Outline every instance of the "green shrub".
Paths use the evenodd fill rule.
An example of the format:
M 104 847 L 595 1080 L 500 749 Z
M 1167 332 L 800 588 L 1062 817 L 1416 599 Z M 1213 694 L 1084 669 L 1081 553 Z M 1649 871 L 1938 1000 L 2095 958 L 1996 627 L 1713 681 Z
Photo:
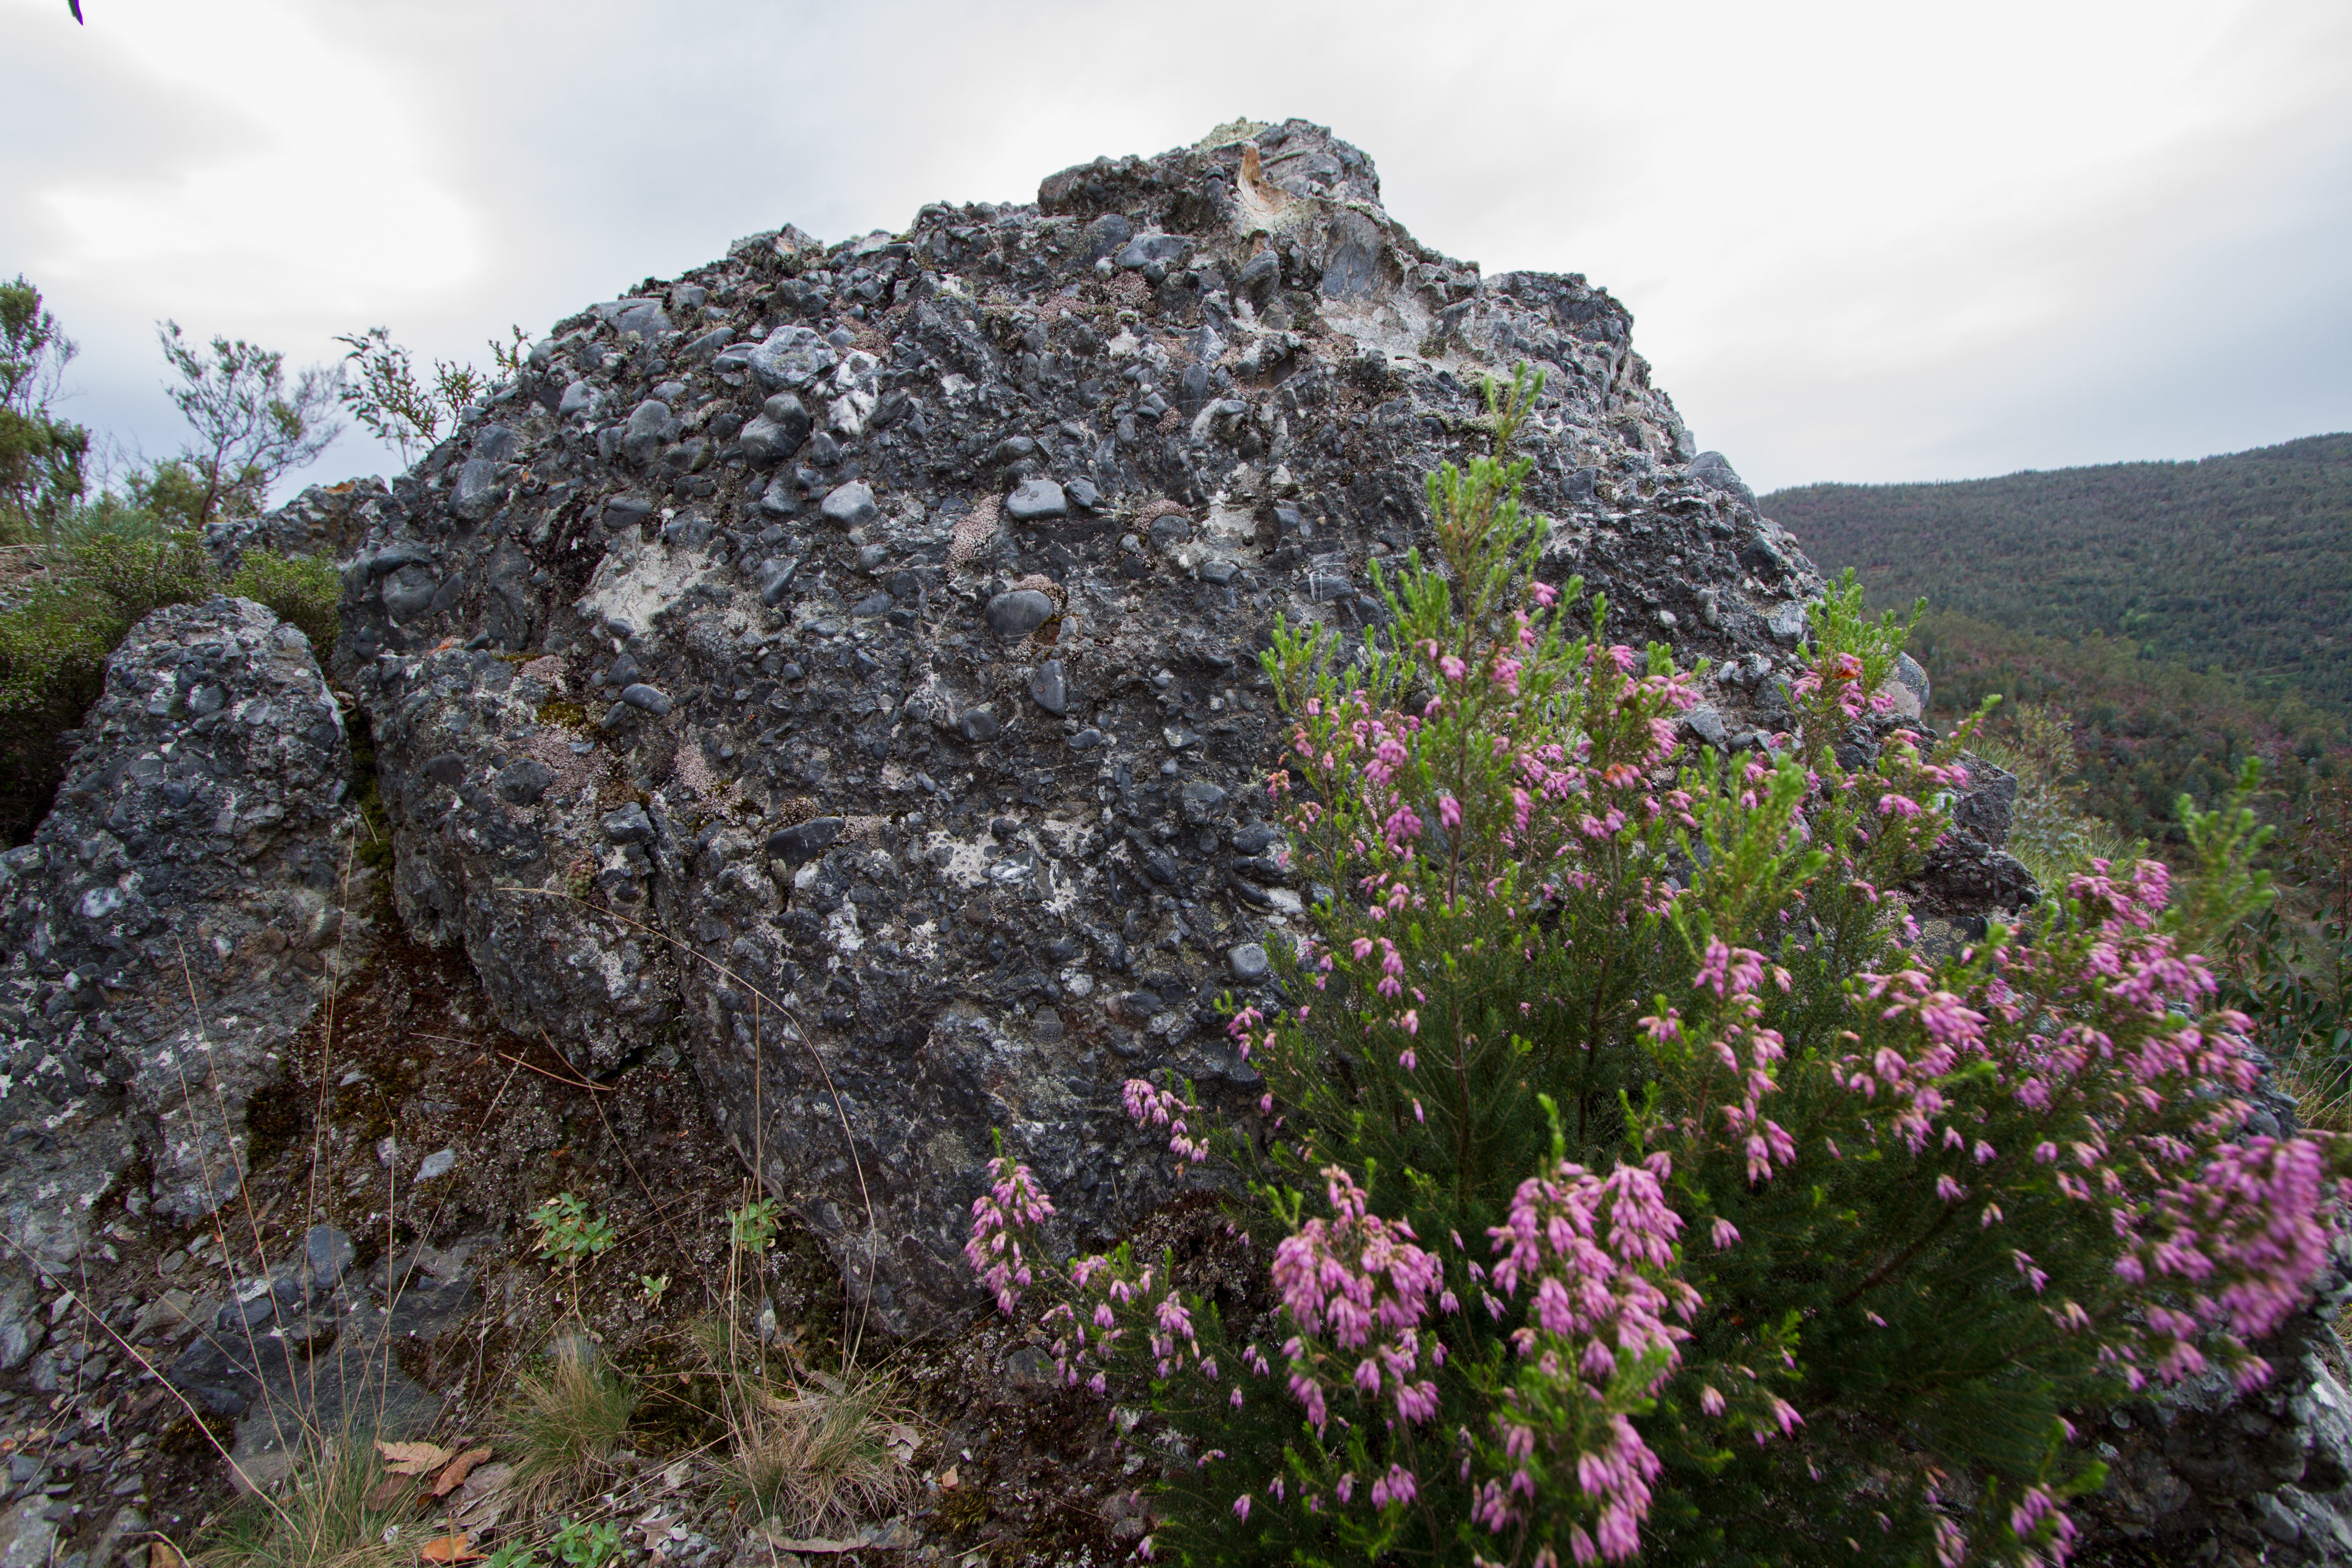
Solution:
M 331 565 L 311 557 L 284 556 L 263 551 L 247 551 L 228 587 L 229 594 L 254 599 L 304 633 L 322 667 L 331 657 L 340 631 L 341 576 Z
M 2070 715 L 2041 704 L 2027 704 L 2001 714 L 1999 728 L 1978 735 L 1971 746 L 1975 753 L 2015 776 L 2017 790 L 2006 847 L 2045 889 L 2061 887 L 2096 860 L 2123 863 L 2147 852 L 2147 843 L 2129 843 L 2114 827 L 2082 809 L 2087 787 L 2079 781 L 2080 761 Z
M 1067 1379 L 1150 1399 L 1192 1462 L 1171 1467 L 1162 1544 L 1192 1562 L 1692 1563 L 2043 1563 L 2068 1549 L 2067 1499 L 2101 1486 L 2105 1470 L 2066 1415 L 2215 1366 L 2252 1387 L 2270 1374 L 2248 1345 L 2287 1318 L 2325 1258 L 2345 1141 L 2240 1136 L 2256 1063 L 2191 939 L 2235 924 L 2267 893 L 2244 865 L 2259 840 L 2243 804 L 2186 820 L 2199 870 L 2175 894 L 2164 866 L 2092 867 L 2032 915 L 1938 963 L 1921 952 L 1903 903 L 1965 782 L 1956 738 L 1931 748 L 1885 716 L 1903 627 L 1865 618 L 1851 581 L 1817 604 L 1791 729 L 1759 753 L 1682 752 L 1675 716 L 1697 696 L 1662 646 L 1636 654 L 1569 623 L 1577 598 L 1534 579 L 1538 523 L 1518 506 L 1527 463 L 1507 458 L 1527 391 L 1518 384 L 1496 406 L 1496 454 L 1430 481 L 1440 565 L 1383 588 L 1393 628 L 1351 660 L 1325 628 L 1279 629 L 1267 666 L 1289 721 L 1287 767 L 1266 784 L 1319 900 L 1296 952 L 1278 943 L 1279 1006 L 1235 1012 L 1228 1033 L 1265 1081 L 1255 1119 L 1224 1121 L 1174 1083 L 1129 1080 L 1126 1105 L 1188 1166 L 1219 1156 L 1231 1225 L 1266 1264 L 1257 1299 L 1187 1295 L 1172 1258 L 1085 1257 L 1055 1269 L 1039 1237 L 1052 1204 L 1026 1165 L 1001 1155 L 975 1210 L 967 1258 L 1007 1310 L 1036 1288 Z

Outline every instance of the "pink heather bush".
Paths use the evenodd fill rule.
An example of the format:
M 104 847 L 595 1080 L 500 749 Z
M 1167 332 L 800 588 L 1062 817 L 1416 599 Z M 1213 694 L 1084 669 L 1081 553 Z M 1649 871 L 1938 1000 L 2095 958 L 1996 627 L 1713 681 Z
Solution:
M 1540 524 L 1518 508 L 1525 465 L 1501 457 L 1530 403 L 1523 381 L 1496 401 L 1497 456 L 1432 476 L 1429 499 L 1442 565 L 1385 586 L 1394 626 L 1349 664 L 1324 628 L 1280 632 L 1268 664 L 1294 727 L 1266 798 L 1289 831 L 1301 880 L 1337 890 L 1284 953 L 1279 1005 L 1238 1007 L 1228 1032 L 1266 1082 L 1255 1104 L 1212 1112 L 1173 1085 L 1131 1080 L 1127 1113 L 1228 1196 L 1228 1226 L 1263 1264 L 1255 1290 L 1219 1308 L 1183 1289 L 1172 1257 L 1139 1265 L 1126 1249 L 1045 1268 L 1035 1237 L 1052 1205 L 1024 1166 L 1001 1157 L 974 1211 L 969 1260 L 1004 1310 L 1041 1288 L 1063 1377 L 1105 1394 L 1147 1385 L 1174 1464 L 1146 1551 L 1220 1562 L 1395 1555 L 1466 1563 L 2058 1563 L 2076 1539 L 2067 1503 L 2104 1476 L 2064 1412 L 2216 1368 L 2252 1388 L 2270 1374 L 2254 1344 L 2297 1310 L 2327 1247 L 2350 1158 L 2325 1140 L 2245 1134 L 2256 1064 L 2189 930 L 2219 931 L 2259 901 L 2242 810 L 2189 816 L 2201 869 L 2179 899 L 2160 866 L 2096 867 L 2030 915 L 1956 952 L 1925 940 L 1906 900 L 1969 779 L 1955 748 L 1900 726 L 1885 694 L 1902 631 L 1864 619 L 1850 579 L 1814 609 L 1809 658 L 1769 747 L 1727 757 L 1682 747 L 1675 724 L 1705 676 L 1644 653 L 1571 631 L 1580 589 L 1534 578 Z

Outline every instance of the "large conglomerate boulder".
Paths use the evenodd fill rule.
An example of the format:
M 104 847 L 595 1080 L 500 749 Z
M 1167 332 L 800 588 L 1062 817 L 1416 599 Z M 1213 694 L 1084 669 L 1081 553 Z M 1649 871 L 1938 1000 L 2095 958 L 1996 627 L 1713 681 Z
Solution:
M 1263 952 L 1302 931 L 1305 905 L 1261 791 L 1280 730 L 1257 660 L 1277 619 L 1328 624 L 1352 647 L 1385 617 L 1372 577 L 1427 541 L 1423 472 L 1486 448 L 1484 383 L 1525 362 L 1544 378 L 1526 434 L 1530 500 L 1551 519 L 1541 571 L 1607 594 L 1607 636 L 1712 661 L 1693 741 L 1737 751 L 1778 727 L 1817 574 L 1720 455 L 1703 454 L 1632 346 L 1628 312 L 1579 276 L 1483 275 L 1418 243 L 1382 210 L 1371 161 L 1315 125 L 1237 126 L 1157 159 L 1099 160 L 1045 180 L 1033 205 L 927 205 L 908 230 L 824 247 L 789 228 L 740 241 L 724 259 L 561 321 L 513 380 L 394 489 L 391 514 L 348 566 L 339 671 L 373 718 L 403 919 L 432 942 L 462 942 L 499 1014 L 598 1072 L 682 1049 L 743 1157 L 817 1226 L 885 1326 L 935 1325 L 973 1299 L 956 1252 L 992 1129 L 1042 1172 L 1076 1234 L 1119 1232 L 1171 1190 L 1163 1156 L 1117 1111 L 1122 1079 L 1167 1069 L 1244 1105 L 1255 1078 L 1219 1029 L 1218 998 L 1271 986 Z

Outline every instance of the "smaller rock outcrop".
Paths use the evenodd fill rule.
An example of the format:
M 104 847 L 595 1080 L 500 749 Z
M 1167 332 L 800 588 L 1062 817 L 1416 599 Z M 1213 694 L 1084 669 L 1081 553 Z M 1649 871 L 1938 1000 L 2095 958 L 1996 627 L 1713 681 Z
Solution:
M 391 492 L 383 479 L 370 476 L 325 486 L 310 486 L 280 508 L 261 515 L 224 518 L 206 526 L 204 543 L 217 571 L 234 573 L 246 549 L 257 548 L 283 554 L 337 559 L 349 555 L 368 532 L 395 513 Z M 323 660 L 332 650 L 318 649 Z
M 186 1219 L 210 1213 L 237 1192 L 245 1171 L 249 1098 L 278 1073 L 284 1050 L 311 1015 L 340 926 L 338 811 L 348 788 L 350 750 L 340 712 L 303 635 L 251 600 L 221 598 L 160 610 L 139 624 L 109 661 L 104 694 L 89 713 L 56 805 L 31 842 L 0 857 L 0 1364 L 17 1365 L 38 1346 L 38 1318 L 5 1305 L 30 1300 L 25 1269 L 62 1272 L 91 1244 L 90 1210 L 143 1152 L 152 1185 L 126 1194 L 126 1206 Z
M 414 1245 L 373 1268 L 355 1268 L 356 1247 L 348 1233 L 320 1224 L 305 1234 L 301 1255 L 245 1279 L 231 1299 L 170 1302 L 194 1331 L 166 1375 L 194 1404 L 215 1415 L 237 1417 L 237 1440 L 230 1457 L 243 1486 L 269 1486 L 290 1471 L 305 1433 L 364 1433 L 397 1441 L 423 1435 L 441 1412 L 442 1400 L 409 1377 L 390 1352 L 398 1342 L 431 1342 L 465 1315 L 476 1300 L 466 1260 L 483 1237 L 464 1237 L 446 1248 Z

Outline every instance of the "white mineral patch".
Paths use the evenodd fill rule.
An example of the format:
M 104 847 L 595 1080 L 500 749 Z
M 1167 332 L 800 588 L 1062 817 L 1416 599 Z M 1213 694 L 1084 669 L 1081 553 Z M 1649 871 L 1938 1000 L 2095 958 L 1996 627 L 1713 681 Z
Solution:
M 590 618 L 621 618 L 642 632 L 650 626 L 655 616 L 711 572 L 711 563 L 701 552 L 676 550 L 665 542 L 635 540 L 624 533 L 600 563 L 585 593 L 576 602 L 576 607 Z M 729 611 L 730 627 L 738 631 L 749 624 L 748 612 L 739 608 Z M 730 594 L 724 601 L 732 605 L 740 596 Z
M 942 847 L 949 851 L 949 858 L 940 868 L 942 874 L 961 887 L 976 887 L 988 877 L 987 850 L 992 840 L 984 836 L 969 840 L 960 839 L 943 830 L 933 830 L 926 838 L 927 850 L 934 854 Z

